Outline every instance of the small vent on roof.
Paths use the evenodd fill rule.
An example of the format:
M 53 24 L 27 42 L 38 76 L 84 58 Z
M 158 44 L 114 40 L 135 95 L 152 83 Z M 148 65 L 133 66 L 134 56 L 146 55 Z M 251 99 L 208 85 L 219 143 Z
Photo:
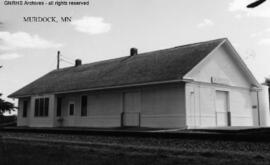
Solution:
M 138 54 L 138 49 L 136 48 L 131 48 L 130 51 L 130 56 L 133 56 Z
M 75 62 L 75 67 L 79 67 L 78 66 L 82 65 L 82 63 L 81 59 L 76 59 Z

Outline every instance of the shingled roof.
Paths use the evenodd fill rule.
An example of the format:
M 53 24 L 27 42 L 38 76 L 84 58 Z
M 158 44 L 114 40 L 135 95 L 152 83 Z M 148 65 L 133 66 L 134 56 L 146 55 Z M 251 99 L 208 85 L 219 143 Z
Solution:
M 213 50 L 226 39 L 220 39 L 192 44 L 161 50 L 150 52 L 108 60 L 86 64 L 75 67 L 75 66 L 52 71 L 12 94 L 8 97 L 21 97 L 40 94 L 57 93 L 63 93 L 73 91 L 88 90 L 102 88 L 125 86 L 130 85 L 129 86 L 147 83 L 155 83 L 167 81 L 179 80 L 203 59 Z

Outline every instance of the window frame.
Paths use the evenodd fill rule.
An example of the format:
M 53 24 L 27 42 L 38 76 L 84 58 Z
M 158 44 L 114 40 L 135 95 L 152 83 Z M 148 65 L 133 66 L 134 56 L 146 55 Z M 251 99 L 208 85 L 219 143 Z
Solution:
M 49 112 L 50 102 L 50 98 L 48 97 L 40 97 L 33 99 L 35 100 L 34 103 L 35 101 L 34 105 L 35 103 L 34 112 L 34 117 L 49 117 Z

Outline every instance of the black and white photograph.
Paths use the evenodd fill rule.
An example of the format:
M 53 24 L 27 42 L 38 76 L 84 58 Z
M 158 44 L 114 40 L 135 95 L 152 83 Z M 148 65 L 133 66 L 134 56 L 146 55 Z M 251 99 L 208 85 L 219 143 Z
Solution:
M 0 0 L 0 165 L 181 165 L 227 165 L 250 164 L 259 165 L 270 164 L 270 41 L 270 0 L 116 0 Z

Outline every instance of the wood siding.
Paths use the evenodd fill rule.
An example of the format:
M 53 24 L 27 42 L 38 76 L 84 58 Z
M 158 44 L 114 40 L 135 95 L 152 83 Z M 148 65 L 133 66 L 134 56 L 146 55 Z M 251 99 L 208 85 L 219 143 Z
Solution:
M 20 126 L 25 125 L 33 127 L 58 127 L 62 126 L 83 127 L 119 127 L 123 126 L 123 113 L 125 104 L 126 104 L 132 107 L 127 111 L 138 111 L 139 123 L 133 126 L 160 128 L 186 128 L 185 113 L 185 103 L 184 84 L 174 84 L 160 85 L 137 88 L 133 88 L 117 90 L 100 91 L 69 94 L 55 96 L 51 95 L 50 98 L 50 108 L 48 117 L 34 117 L 34 99 L 38 97 L 31 97 L 30 116 L 26 119 L 19 119 Z M 81 96 L 87 96 L 87 116 L 81 116 Z M 56 116 L 57 101 L 56 97 L 61 97 L 62 101 L 61 110 L 61 117 Z M 69 115 L 69 104 L 74 104 L 74 115 Z M 128 95 L 129 100 L 124 101 L 125 95 Z M 19 111 L 19 117 L 21 112 Z
M 217 119 L 216 95 L 216 91 L 221 91 L 228 92 L 228 104 L 229 112 L 231 116 L 230 121 L 232 126 L 253 126 L 258 124 L 258 116 L 257 118 L 258 110 L 256 92 L 251 90 L 251 83 L 247 78 L 243 70 L 241 70 L 231 56 L 226 50 L 225 48 L 221 47 L 216 50 L 203 61 L 198 65 L 191 72 L 186 75 L 186 78 L 195 80 L 191 82 L 186 84 L 186 94 L 187 124 L 189 128 L 206 127 L 216 127 L 218 122 Z M 195 104 L 196 105 L 191 105 L 191 102 Z

